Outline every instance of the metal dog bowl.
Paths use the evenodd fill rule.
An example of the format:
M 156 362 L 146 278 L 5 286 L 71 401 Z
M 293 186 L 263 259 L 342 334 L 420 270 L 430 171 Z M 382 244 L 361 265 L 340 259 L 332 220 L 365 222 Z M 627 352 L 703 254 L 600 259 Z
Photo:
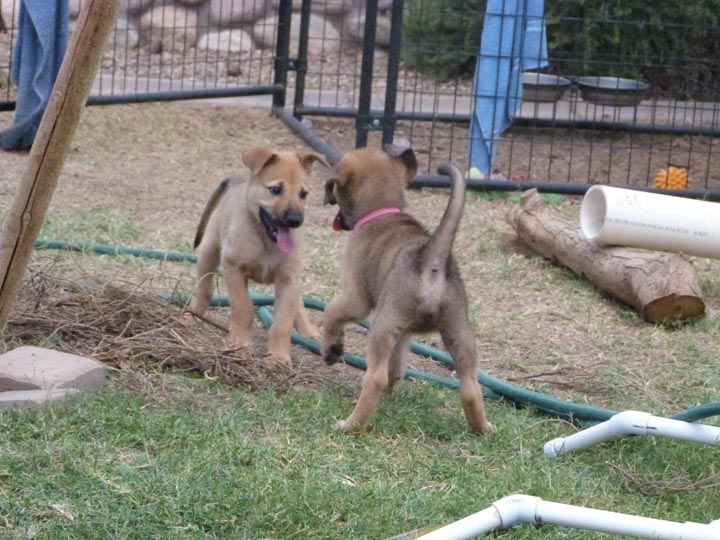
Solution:
M 639 80 L 610 77 L 606 77 L 588 76 L 590 77 L 578 77 L 576 80 L 577 85 L 581 92 L 582 98 L 587 101 L 603 105 L 618 106 L 636 106 L 645 98 L 650 85 L 646 82 Z
M 560 76 L 530 72 L 522 72 L 523 100 L 537 102 L 556 102 L 562 97 L 565 91 L 571 84 L 570 80 Z

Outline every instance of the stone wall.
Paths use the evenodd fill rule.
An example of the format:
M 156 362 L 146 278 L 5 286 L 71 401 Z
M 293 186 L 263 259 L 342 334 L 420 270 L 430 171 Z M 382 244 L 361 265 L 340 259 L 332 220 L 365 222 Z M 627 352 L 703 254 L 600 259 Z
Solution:
M 255 50 L 274 48 L 277 25 L 277 10 L 280 0 L 121 0 L 122 4 L 114 39 L 110 39 L 110 46 L 146 46 L 154 53 L 170 50 L 182 51 L 195 48 L 234 53 L 250 53 Z M 341 43 L 361 43 L 364 29 L 364 0 L 315 0 L 312 4 L 309 44 L 309 54 L 331 53 L 337 51 Z M 378 46 L 387 47 L 389 39 L 391 0 L 381 0 L 377 31 Z M 291 55 L 297 54 L 301 0 L 293 0 L 293 12 L 291 26 Z M 9 25 L 19 0 L 0 0 L 5 22 Z M 68 0 L 71 23 L 77 19 L 83 0 Z

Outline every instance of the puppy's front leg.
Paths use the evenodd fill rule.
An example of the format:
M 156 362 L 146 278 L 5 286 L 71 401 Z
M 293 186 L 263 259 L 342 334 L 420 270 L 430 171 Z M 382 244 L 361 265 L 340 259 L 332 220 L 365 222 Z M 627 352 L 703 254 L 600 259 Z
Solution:
M 268 351 L 271 355 L 281 359 L 289 365 L 291 363 L 290 352 L 290 338 L 293 326 L 300 307 L 300 285 L 292 278 L 285 281 L 276 282 L 275 319 L 268 333 Z
M 310 320 L 301 299 L 295 319 L 294 324 L 295 329 L 300 333 L 304 335 L 312 338 L 318 341 L 322 338 L 318 329 Z
M 356 322 L 368 315 L 370 309 L 356 296 L 341 294 L 330 302 L 325 309 L 323 319 L 323 334 L 321 354 L 326 364 L 331 365 L 339 361 L 344 353 L 343 339 L 345 325 L 351 322 Z
M 223 262 L 223 272 L 227 287 L 230 303 L 230 310 L 229 341 L 234 346 L 246 347 L 251 345 L 252 341 L 252 333 L 254 314 L 254 307 L 248 292 L 248 279 L 240 270 L 237 265 L 225 260 Z

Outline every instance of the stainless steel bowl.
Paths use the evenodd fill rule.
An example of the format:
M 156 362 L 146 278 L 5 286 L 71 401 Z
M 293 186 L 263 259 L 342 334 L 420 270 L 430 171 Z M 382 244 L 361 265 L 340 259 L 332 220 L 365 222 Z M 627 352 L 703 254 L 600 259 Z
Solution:
M 589 77 L 577 77 L 576 83 L 581 92 L 582 98 L 586 101 L 603 105 L 618 106 L 637 106 L 647 95 L 650 85 L 646 82 L 640 80 L 608 77 L 587 76 Z
M 523 100 L 537 102 L 556 102 L 562 97 L 565 91 L 571 84 L 570 80 L 560 76 L 530 72 L 522 72 Z

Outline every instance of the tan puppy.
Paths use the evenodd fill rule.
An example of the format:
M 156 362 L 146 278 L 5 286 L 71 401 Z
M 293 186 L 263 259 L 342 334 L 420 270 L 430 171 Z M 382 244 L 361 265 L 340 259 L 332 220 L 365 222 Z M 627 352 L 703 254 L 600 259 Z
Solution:
M 197 268 L 198 284 L 190 303 L 189 311 L 200 316 L 207 310 L 212 295 L 214 274 L 219 264 L 222 268 L 230 300 L 229 340 L 233 346 L 246 346 L 251 343 L 254 313 L 254 307 L 248 292 L 248 281 L 275 285 L 275 320 L 268 333 L 268 353 L 290 364 L 290 337 L 293 326 L 301 333 L 319 338 L 319 332 L 309 320 L 302 304 L 300 279 L 302 268 L 301 258 L 302 240 L 300 227 L 304 219 L 305 200 L 308 194 L 307 181 L 313 163 L 317 161 L 329 166 L 322 155 L 308 151 L 275 151 L 264 148 L 256 148 L 243 153 L 243 161 L 252 174 L 248 179 L 235 177 L 224 180 L 213 193 L 204 211 L 197 229 L 194 246 L 199 248 Z
M 402 378 L 411 333 L 438 330 L 446 348 L 453 356 L 460 381 L 460 395 L 466 418 L 472 431 L 480 432 L 492 428 L 485 415 L 481 388 L 477 380 L 476 346 L 467 315 L 467 300 L 463 282 L 450 252 L 464 205 L 464 180 L 456 167 L 442 167 L 439 172 L 452 177 L 452 192 L 447 209 L 437 229 L 431 236 L 418 221 L 402 211 L 406 206 L 404 190 L 418 168 L 413 150 L 389 148 L 387 153 L 380 150 L 364 148 L 347 153 L 333 169 L 325 187 L 325 204 L 339 204 L 339 210 L 333 225 L 335 229 L 352 230 L 342 262 L 342 291 L 325 309 L 322 350 L 325 363 L 332 364 L 340 360 L 343 353 L 343 328 L 347 323 L 359 321 L 374 310 L 373 323 L 368 336 L 367 359 L 368 365 L 359 399 L 351 415 L 337 426 L 347 431 L 359 429 L 368 423 L 384 391 L 389 390 Z

